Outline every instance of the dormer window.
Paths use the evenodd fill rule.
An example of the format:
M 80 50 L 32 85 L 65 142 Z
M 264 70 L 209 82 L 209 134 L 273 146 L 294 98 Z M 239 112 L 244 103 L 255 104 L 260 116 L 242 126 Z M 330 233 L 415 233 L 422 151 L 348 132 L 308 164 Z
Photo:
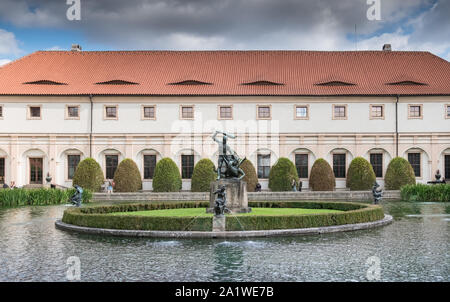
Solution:
M 398 82 L 386 83 L 386 85 L 391 85 L 408 86 L 423 86 L 428 84 L 414 81 L 400 81 Z
M 357 84 L 341 81 L 328 81 L 326 82 L 320 82 L 315 84 L 315 85 L 320 86 L 353 86 Z
M 260 81 L 256 81 L 252 82 L 242 83 L 242 85 L 253 86 L 276 86 L 285 85 L 282 83 L 273 82 L 271 81 L 262 80 Z
M 212 83 L 205 82 L 194 80 L 186 80 L 184 81 L 169 83 L 169 85 L 212 85 Z
M 103 82 L 98 82 L 95 84 L 100 85 L 138 85 L 138 83 L 134 82 L 127 81 L 123 80 L 112 80 Z
M 48 80 L 39 80 L 37 81 L 25 82 L 22 84 L 33 85 L 68 85 L 65 83 L 59 82 Z

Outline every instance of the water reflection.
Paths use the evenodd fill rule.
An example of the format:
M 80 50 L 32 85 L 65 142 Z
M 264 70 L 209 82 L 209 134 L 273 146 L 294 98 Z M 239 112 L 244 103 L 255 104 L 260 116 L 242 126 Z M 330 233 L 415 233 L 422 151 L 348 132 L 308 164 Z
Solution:
M 394 223 L 380 228 L 341 233 L 294 237 L 240 239 L 232 240 L 217 240 L 126 238 L 108 237 L 71 233 L 55 229 L 54 220 L 62 216 L 65 206 L 27 207 L 10 209 L 0 209 L 0 281 L 66 281 L 65 276 L 67 269 L 66 261 L 69 256 L 80 257 L 82 281 L 366 281 L 367 257 L 376 256 L 381 260 L 381 281 L 450 281 L 449 240 L 449 225 L 450 203 L 419 203 L 385 202 L 383 206 L 386 212 L 396 217 Z

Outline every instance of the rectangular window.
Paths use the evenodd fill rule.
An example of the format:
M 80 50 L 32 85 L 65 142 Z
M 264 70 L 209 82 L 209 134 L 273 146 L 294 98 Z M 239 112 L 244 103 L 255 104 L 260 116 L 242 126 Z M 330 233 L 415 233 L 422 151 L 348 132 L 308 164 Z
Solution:
M 448 119 L 450 119 L 450 105 L 446 104 L 448 105 L 445 105 L 445 117 Z
M 194 165 L 194 155 L 182 155 L 182 178 L 185 179 L 190 179 L 192 176 Z
M 219 119 L 231 119 L 233 118 L 232 111 L 232 106 L 219 106 Z
M 423 113 L 422 110 L 422 105 L 408 105 L 408 113 L 409 111 L 408 117 L 411 118 L 422 118 Z
M 370 117 L 376 119 L 380 119 L 384 117 L 384 106 L 382 105 L 370 105 Z
M 421 175 L 421 154 L 419 153 L 408 153 L 408 160 L 412 167 L 414 171 L 416 177 L 420 177 Z
M 297 171 L 299 178 L 308 178 L 308 154 L 295 154 L 295 163 L 297 170 Z
M 447 179 L 450 179 L 450 155 L 445 155 L 444 164 L 444 171 L 445 169 L 444 174 L 445 172 L 444 177 L 447 181 Z
M 156 155 L 144 155 L 144 179 L 151 179 L 153 178 L 154 172 L 156 165 Z
M 80 155 L 69 155 L 67 156 L 68 162 L 68 178 L 69 180 L 73 179 L 75 172 L 76 169 L 80 161 Z
M 383 169 L 382 154 L 380 153 L 372 153 L 374 154 L 370 154 L 370 162 L 373 168 L 376 177 L 379 178 L 383 177 Z
M 155 106 L 143 106 L 143 119 L 155 119 Z
M 3 107 L 4 106 L 0 105 L 0 118 L 3 118 Z
M 65 116 L 69 119 L 75 119 L 79 118 L 79 106 L 67 106 L 67 116 Z
M 181 106 L 181 118 L 184 119 L 194 119 L 194 106 Z
M 41 107 L 39 106 L 30 106 L 29 109 L 29 118 L 34 119 L 40 119 L 41 117 Z
M 258 178 L 265 179 L 269 178 L 270 166 L 270 154 L 265 155 L 261 154 L 258 154 L 257 158 L 257 162 Z
M 43 158 L 29 158 L 30 168 L 30 184 L 42 184 L 43 182 Z
M 347 106 L 345 105 L 333 105 L 333 119 L 346 119 L 347 117 Z
M 0 184 L 4 184 L 5 182 L 5 158 L 0 158 Z
M 333 154 L 333 169 L 335 176 L 335 178 L 345 178 L 346 176 L 346 155 L 344 154 Z
M 271 117 L 271 107 L 269 106 L 257 106 L 257 118 L 260 119 L 270 119 Z
M 295 108 L 295 118 L 298 119 L 308 119 L 308 114 L 309 114 L 308 110 L 308 106 L 306 105 L 296 105 Z
M 117 106 L 105 106 L 105 118 L 108 119 L 117 119 Z
M 105 156 L 106 168 L 106 179 L 112 179 L 114 178 L 114 174 L 117 168 L 118 164 L 118 155 L 107 155 Z

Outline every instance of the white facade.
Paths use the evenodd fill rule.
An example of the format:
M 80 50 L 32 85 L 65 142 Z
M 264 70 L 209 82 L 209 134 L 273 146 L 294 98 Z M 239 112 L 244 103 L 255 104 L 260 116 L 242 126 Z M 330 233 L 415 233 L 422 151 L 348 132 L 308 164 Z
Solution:
M 221 130 L 236 134 L 237 140 L 230 140 L 230 144 L 239 154 L 250 159 L 257 169 L 257 154 L 270 154 L 271 166 L 280 157 L 288 157 L 295 163 L 295 154 L 308 154 L 308 174 L 315 159 L 325 158 L 333 168 L 333 154 L 345 154 L 345 171 L 354 157 L 362 156 L 369 160 L 371 152 L 382 154 L 383 177 L 390 159 L 398 155 L 407 158 L 409 153 L 420 153 L 420 173 L 416 181 L 425 183 L 434 178 L 434 173 L 438 168 L 444 176 L 446 172 L 445 157 L 450 155 L 450 120 L 447 109 L 450 104 L 450 97 L 443 96 L 399 97 L 379 97 L 216 97 L 212 96 L 196 97 L 144 97 L 96 96 L 92 97 L 0 96 L 0 105 L 2 112 L 0 119 L 0 157 L 4 162 L 4 182 L 15 181 L 18 186 L 30 184 L 30 158 L 42 158 L 42 172 L 44 179 L 48 172 L 53 178 L 52 183 L 64 186 L 71 186 L 71 181 L 68 177 L 68 155 L 80 155 L 81 159 L 91 156 L 99 162 L 105 173 L 106 169 L 106 155 L 118 155 L 118 159 L 131 158 L 136 162 L 144 178 L 144 155 L 156 155 L 158 160 L 164 157 L 171 157 L 181 169 L 181 155 L 194 155 L 195 162 L 202 158 L 217 160 L 217 146 L 210 138 L 214 130 Z M 182 105 L 193 106 L 195 116 L 191 119 L 182 119 L 180 111 Z M 219 106 L 232 106 L 232 119 L 220 119 Z M 257 119 L 257 106 L 270 107 L 270 117 L 266 119 Z M 145 106 L 155 106 L 155 119 L 143 119 L 143 108 Z M 338 119 L 333 115 L 334 106 L 345 106 L 346 116 Z M 117 118 L 108 119 L 105 115 L 106 106 L 117 107 Z M 308 116 L 300 118 L 295 117 L 295 106 L 306 106 Z M 68 105 L 79 108 L 79 118 L 67 118 Z M 371 117 L 371 106 L 382 106 L 382 117 Z M 41 118 L 30 118 L 29 107 L 40 107 Z M 420 116 L 414 117 L 410 115 L 410 105 L 420 106 Z M 337 188 L 345 188 L 345 178 L 337 178 Z M 151 179 L 143 179 L 144 189 L 151 189 Z M 183 189 L 190 189 L 190 179 L 184 179 Z M 263 188 L 267 188 L 267 180 L 260 179 Z M 308 187 L 308 180 L 304 178 L 304 187 Z

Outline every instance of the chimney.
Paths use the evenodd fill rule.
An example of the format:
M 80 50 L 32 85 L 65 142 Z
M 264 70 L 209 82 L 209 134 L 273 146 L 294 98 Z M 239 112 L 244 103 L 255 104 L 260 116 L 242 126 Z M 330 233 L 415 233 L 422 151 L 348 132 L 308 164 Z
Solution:
M 384 44 L 382 50 L 385 51 L 392 51 L 391 44 Z
M 81 51 L 82 49 L 81 45 L 77 44 L 72 44 L 71 49 L 71 51 Z

